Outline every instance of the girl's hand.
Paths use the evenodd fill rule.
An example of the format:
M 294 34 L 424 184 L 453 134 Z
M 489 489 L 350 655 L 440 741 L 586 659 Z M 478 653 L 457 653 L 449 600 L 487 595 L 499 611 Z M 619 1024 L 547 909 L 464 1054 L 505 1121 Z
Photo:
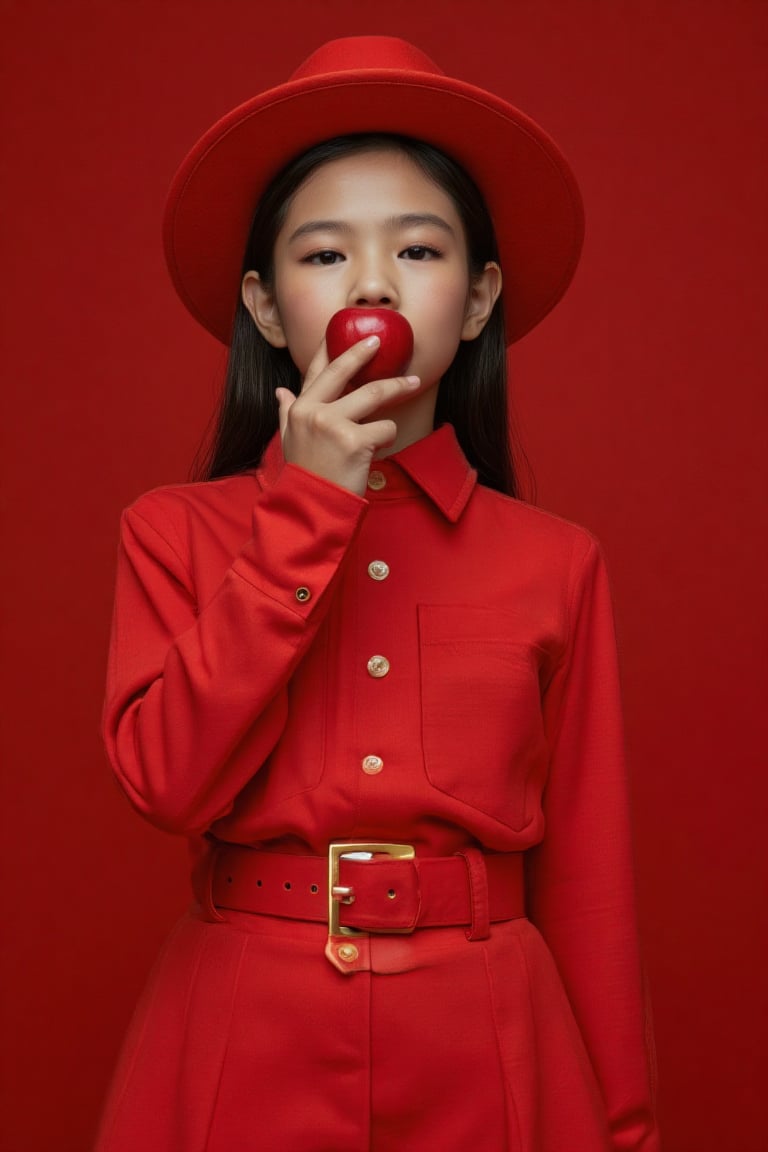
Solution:
M 361 423 L 385 406 L 399 401 L 418 389 L 420 380 L 414 376 L 372 381 L 342 395 L 347 384 L 373 355 L 379 345 L 379 337 L 371 337 L 354 345 L 330 363 L 324 343 L 309 365 L 300 395 L 296 398 L 288 389 L 280 388 L 275 392 L 279 403 L 279 423 L 285 459 L 361 496 L 365 493 L 370 466 L 375 453 L 393 443 L 397 434 L 396 424 L 390 418 Z

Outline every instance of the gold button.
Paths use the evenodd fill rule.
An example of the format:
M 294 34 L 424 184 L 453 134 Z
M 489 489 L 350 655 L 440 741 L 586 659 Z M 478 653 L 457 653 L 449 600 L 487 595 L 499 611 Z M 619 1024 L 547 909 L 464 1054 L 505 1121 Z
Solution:
M 382 581 L 386 579 L 390 572 L 390 568 L 386 562 L 379 560 L 373 560 L 368 566 L 368 573 L 371 578 L 377 581 Z
M 362 761 L 362 768 L 365 773 L 371 775 L 375 775 L 382 771 L 384 763 L 381 757 L 374 755 L 367 755 Z
M 358 948 L 352 944 L 344 944 L 338 947 L 338 955 L 340 959 L 346 962 L 351 963 L 358 959 L 359 953 Z
M 310 590 L 306 586 L 297 587 L 295 594 L 297 601 L 304 603 L 310 600 L 311 596 Z
M 387 482 L 384 473 L 378 470 L 371 470 L 367 482 L 368 488 L 374 491 L 378 491 L 384 488 Z
M 390 663 L 386 657 L 379 655 L 374 655 L 367 661 L 367 669 L 370 675 L 375 678 L 381 678 L 386 676 L 390 670 Z

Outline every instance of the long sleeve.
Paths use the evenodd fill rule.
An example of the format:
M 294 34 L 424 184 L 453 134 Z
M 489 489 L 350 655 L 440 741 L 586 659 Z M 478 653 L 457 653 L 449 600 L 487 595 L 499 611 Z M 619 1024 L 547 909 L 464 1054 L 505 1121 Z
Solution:
M 654 1073 L 653 1046 L 644 1000 L 637 934 L 626 772 L 613 619 L 605 569 L 597 546 L 591 541 L 574 563 L 570 610 L 571 630 L 567 651 L 545 697 L 545 719 L 551 755 L 548 781 L 543 798 L 545 829 L 543 842 L 529 853 L 530 914 L 553 953 L 603 1092 L 615 1152 L 657 1152 L 658 1138 L 654 1115 Z
M 237 794 L 257 771 L 281 735 L 287 712 L 286 685 L 325 617 L 332 584 L 365 515 L 366 501 L 301 469 L 286 464 L 275 484 L 261 491 L 253 506 L 251 534 L 210 593 L 196 585 L 207 566 L 203 545 L 197 543 L 193 564 L 185 517 L 188 507 L 180 488 L 143 496 L 123 517 L 104 719 L 105 744 L 119 781 L 134 806 L 151 821 L 171 831 L 195 834 L 229 811 Z

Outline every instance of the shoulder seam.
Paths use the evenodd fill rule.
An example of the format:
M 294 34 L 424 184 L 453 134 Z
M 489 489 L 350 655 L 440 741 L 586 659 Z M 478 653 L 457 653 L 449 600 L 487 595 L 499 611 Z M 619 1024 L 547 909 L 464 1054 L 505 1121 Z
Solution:
M 167 536 L 162 533 L 158 527 L 133 505 L 129 508 L 125 510 L 124 515 L 126 519 L 133 517 L 140 520 L 172 551 L 179 561 L 188 577 L 191 586 L 193 585 L 192 576 L 187 560 L 181 553 L 180 548 L 175 545 Z M 169 527 L 173 529 L 172 521 L 167 521 Z M 174 528 L 174 534 L 179 541 L 177 536 Z

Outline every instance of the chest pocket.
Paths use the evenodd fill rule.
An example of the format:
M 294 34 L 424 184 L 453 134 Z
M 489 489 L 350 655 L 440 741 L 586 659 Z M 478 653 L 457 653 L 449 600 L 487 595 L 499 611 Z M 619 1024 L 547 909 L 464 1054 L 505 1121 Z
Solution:
M 519 831 L 533 817 L 527 803 L 530 780 L 544 770 L 546 748 L 543 734 L 539 680 L 539 650 L 527 643 L 514 615 L 475 606 L 419 605 L 419 621 L 423 751 L 427 776 L 433 787 Z

